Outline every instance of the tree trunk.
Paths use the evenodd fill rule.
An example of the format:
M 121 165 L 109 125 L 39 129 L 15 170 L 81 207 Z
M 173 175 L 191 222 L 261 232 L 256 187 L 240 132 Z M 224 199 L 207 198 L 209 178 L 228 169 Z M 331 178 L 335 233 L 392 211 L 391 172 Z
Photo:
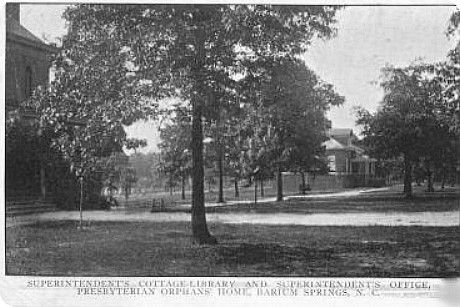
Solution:
M 234 182 L 235 194 L 235 198 L 238 198 L 239 196 L 239 192 L 238 181 L 235 177 Z
M 186 199 L 185 192 L 185 175 L 183 175 L 181 179 L 181 196 L 182 200 L 185 200 Z
M 431 163 L 429 162 L 427 162 L 427 192 L 434 192 L 433 181 L 433 173 L 431 169 Z
M 279 167 L 278 166 L 277 175 L 277 201 L 282 201 L 283 199 L 283 184 L 281 168 Z
M 44 155 L 41 156 L 40 165 L 40 184 L 41 196 L 42 200 L 46 200 L 46 174 L 45 167 L 46 163 L 44 159 L 45 159 Z
M 129 196 L 130 192 L 129 194 L 129 187 L 125 187 L 125 204 L 127 204 Z
M 218 199 L 218 203 L 223 203 L 224 201 L 223 181 L 223 158 L 222 147 L 219 141 L 218 147 L 219 145 L 218 152 L 218 161 L 219 181 L 219 188 Z
M 264 180 L 262 179 L 260 179 L 260 196 L 262 197 L 266 196 L 264 194 Z
M 412 167 L 411 163 L 408 158 L 406 154 L 404 157 L 404 193 L 406 198 L 411 198 L 412 196 Z
M 301 176 L 302 183 L 301 188 L 301 194 L 306 194 L 306 185 L 305 174 L 304 172 L 300 172 Z
M 442 164 L 442 168 L 441 172 L 442 170 L 441 189 L 443 190 L 445 189 L 446 175 L 446 167 L 444 163 Z
M 172 177 L 172 173 L 170 173 L 169 184 L 169 188 L 170 194 L 172 197 L 173 192 L 173 188 Z
M 197 96 L 194 99 L 192 114 L 193 112 L 192 127 L 192 156 L 193 164 L 192 187 L 192 206 L 191 210 L 192 220 L 192 230 L 194 242 L 200 244 L 212 244 L 216 243 L 216 239 L 210 235 L 207 226 L 205 213 L 204 196 L 204 174 L 203 151 L 203 136 L 201 106 L 198 105 Z
M 46 148 L 43 129 L 41 126 L 38 132 L 39 139 L 40 161 L 40 188 L 41 196 L 42 200 L 46 200 L 46 161 L 47 157 L 46 152 Z
M 200 99 L 204 99 L 205 89 L 204 91 L 205 81 L 205 77 L 203 74 L 203 70 L 205 55 L 204 45 L 205 39 L 205 30 L 200 27 L 194 31 L 196 52 L 194 61 L 192 66 L 195 82 L 192 98 L 192 137 L 191 139 L 193 172 L 192 177 L 192 198 L 191 219 L 193 239 L 196 244 L 215 244 L 218 242 L 208 231 L 205 212 L 204 183 L 203 143 L 202 110 L 203 103 Z
M 254 203 L 257 204 L 257 182 L 255 178 L 254 181 Z
M 83 209 L 83 205 L 84 187 L 84 180 L 82 175 L 79 179 L 80 179 L 80 192 L 79 209 L 79 227 L 81 231 L 83 228 L 83 217 L 82 213 Z

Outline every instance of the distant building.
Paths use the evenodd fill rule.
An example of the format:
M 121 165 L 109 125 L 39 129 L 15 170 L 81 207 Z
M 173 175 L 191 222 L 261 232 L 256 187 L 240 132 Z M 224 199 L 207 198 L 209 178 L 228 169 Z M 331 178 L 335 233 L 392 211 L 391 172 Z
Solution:
M 380 187 L 385 185 L 385 179 L 376 175 L 376 166 L 377 160 L 364 154 L 364 149 L 356 145 L 358 139 L 354 134 L 352 129 L 342 128 L 328 130 L 328 135 L 329 139 L 323 143 L 325 150 L 325 155 L 327 159 L 329 172 L 325 173 L 313 171 L 308 172 L 306 180 L 309 187 L 314 190 L 333 191 L 343 188 L 368 187 Z M 290 192 L 297 191 L 302 184 L 302 179 L 300 175 L 295 173 L 285 172 L 283 181 L 285 191 Z
M 329 139 L 324 143 L 330 174 L 339 175 L 358 174 L 371 176 L 375 175 L 375 169 L 376 159 L 375 159 L 363 154 L 365 150 L 353 144 L 357 141 L 357 137 L 354 134 L 352 129 L 337 128 L 335 129 L 330 129 L 329 134 Z

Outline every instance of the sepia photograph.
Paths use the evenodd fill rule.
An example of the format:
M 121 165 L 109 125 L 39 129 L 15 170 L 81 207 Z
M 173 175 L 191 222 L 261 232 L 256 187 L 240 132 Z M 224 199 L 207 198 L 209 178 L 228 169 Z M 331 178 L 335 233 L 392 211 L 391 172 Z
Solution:
M 460 181 L 460 10 L 453 4 L 356 4 L 332 5 L 293 3 L 106 3 L 69 3 L 11 2 L 3 3 L 5 32 L 4 46 L 3 157 L 4 277 L 28 277 L 25 288 L 76 287 L 76 295 L 123 295 L 131 284 L 115 277 L 161 277 L 167 279 L 142 279 L 129 294 L 208 295 L 217 288 L 216 295 L 269 296 L 350 296 L 350 289 L 383 289 L 386 284 L 368 278 L 385 279 L 391 289 L 430 289 L 425 279 L 459 280 Z M 258 279 L 237 288 L 233 282 L 244 278 L 312 278 L 278 282 L 271 288 Z M 417 278 L 403 283 L 390 281 L 394 278 Z M 200 277 L 180 281 L 171 277 Z M 92 277 L 105 279 L 93 285 Z M 78 278 L 59 282 L 58 277 Z

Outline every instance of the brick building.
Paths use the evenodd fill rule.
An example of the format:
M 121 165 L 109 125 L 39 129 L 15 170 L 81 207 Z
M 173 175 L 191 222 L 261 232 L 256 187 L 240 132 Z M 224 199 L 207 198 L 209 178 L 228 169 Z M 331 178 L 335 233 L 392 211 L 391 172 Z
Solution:
M 34 88 L 40 85 L 45 86 L 49 83 L 49 70 L 50 66 L 49 57 L 50 53 L 57 51 L 56 47 L 46 44 L 21 25 L 20 20 L 20 5 L 15 3 L 8 3 L 6 6 L 6 25 L 5 82 L 5 102 L 7 110 L 16 109 L 19 103 L 30 96 Z
M 20 5 L 16 3 L 7 3 L 6 8 L 5 80 L 5 111 L 8 119 L 10 113 L 18 109 L 20 103 L 29 97 L 37 86 L 48 86 L 49 82 L 50 54 L 57 51 L 56 47 L 46 44 L 21 25 L 20 20 Z M 41 154 L 43 145 L 38 130 L 28 130 L 28 123 L 31 119 L 22 118 L 20 128 L 16 128 L 6 137 L 5 190 L 6 198 L 21 198 L 44 199 L 46 195 L 46 167 L 44 159 Z

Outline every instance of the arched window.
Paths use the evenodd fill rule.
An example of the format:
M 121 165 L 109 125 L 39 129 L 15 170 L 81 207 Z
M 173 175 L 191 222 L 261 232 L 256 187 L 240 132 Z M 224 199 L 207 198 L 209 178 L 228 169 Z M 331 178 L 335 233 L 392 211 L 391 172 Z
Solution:
M 30 66 L 27 66 L 25 72 L 25 85 L 24 83 L 25 98 L 29 98 L 32 94 L 33 88 L 33 81 L 32 70 Z

